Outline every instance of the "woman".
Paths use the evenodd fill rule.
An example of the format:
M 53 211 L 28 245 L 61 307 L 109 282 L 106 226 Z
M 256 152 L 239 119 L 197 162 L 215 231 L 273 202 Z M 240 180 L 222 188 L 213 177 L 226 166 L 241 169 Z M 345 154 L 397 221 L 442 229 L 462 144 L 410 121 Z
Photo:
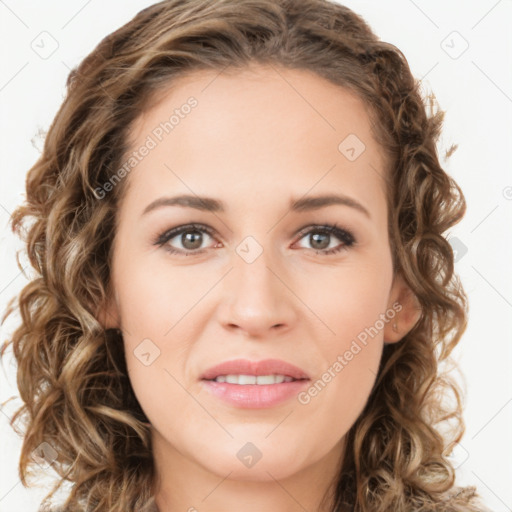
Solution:
M 26 240 L 30 261 L 39 274 L 19 295 L 22 322 L 11 341 L 17 362 L 26 431 L 20 462 L 23 479 L 35 456 L 45 458 L 72 487 L 63 509 L 73 511 L 209 510 L 342 511 L 481 510 L 474 489 L 454 489 L 454 469 L 445 455 L 463 434 L 459 390 L 439 368 L 462 337 L 466 324 L 466 297 L 453 268 L 453 252 L 442 234 L 461 219 L 466 209 L 461 190 L 439 165 L 435 145 L 442 123 L 442 112 L 428 114 L 405 58 L 395 46 L 379 41 L 362 19 L 343 6 L 323 0 L 189 1 L 164 1 L 141 11 L 133 20 L 103 40 L 69 77 L 67 96 L 48 133 L 42 155 L 27 177 L 27 201 L 13 214 L 12 227 L 18 234 L 30 219 Z M 440 433 L 449 419 L 453 430 L 446 438 Z

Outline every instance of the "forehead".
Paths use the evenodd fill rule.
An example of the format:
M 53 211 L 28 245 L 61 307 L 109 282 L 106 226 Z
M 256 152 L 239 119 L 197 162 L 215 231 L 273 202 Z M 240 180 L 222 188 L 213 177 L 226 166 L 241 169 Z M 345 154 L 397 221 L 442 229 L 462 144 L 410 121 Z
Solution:
M 227 192 L 244 198 L 262 193 L 270 198 L 273 192 L 284 201 L 302 196 L 310 190 L 315 193 L 330 191 L 351 193 L 369 206 L 382 207 L 384 198 L 384 157 L 381 148 L 374 139 L 369 116 L 365 104 L 356 94 L 306 70 L 293 70 L 275 66 L 255 65 L 247 68 L 222 72 L 209 70 L 195 71 L 174 81 L 156 97 L 150 108 L 142 113 L 131 126 L 129 141 L 131 151 L 137 151 L 144 146 L 152 147 L 129 174 L 130 188 L 136 187 L 138 197 L 149 201 L 166 192 L 225 197 Z

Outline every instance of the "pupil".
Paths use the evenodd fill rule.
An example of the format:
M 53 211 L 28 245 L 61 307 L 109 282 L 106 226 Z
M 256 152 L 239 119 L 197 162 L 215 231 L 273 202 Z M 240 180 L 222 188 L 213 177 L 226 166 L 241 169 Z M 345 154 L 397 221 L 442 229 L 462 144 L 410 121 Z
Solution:
M 197 231 L 190 231 L 182 234 L 182 242 L 183 246 L 187 249 L 196 249 L 201 246 L 202 238 L 201 240 L 202 234 Z
M 316 249 L 324 249 L 329 246 L 328 239 L 329 235 L 327 234 L 312 234 L 311 236 L 310 234 L 312 247 Z M 323 238 L 322 237 L 324 238 L 323 243 L 320 239 L 320 243 L 318 246 L 319 239 Z

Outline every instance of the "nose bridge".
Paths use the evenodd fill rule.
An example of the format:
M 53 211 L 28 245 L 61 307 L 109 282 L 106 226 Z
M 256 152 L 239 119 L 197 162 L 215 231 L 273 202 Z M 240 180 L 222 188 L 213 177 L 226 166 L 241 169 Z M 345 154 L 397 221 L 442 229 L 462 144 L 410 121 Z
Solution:
M 226 278 L 225 285 L 223 322 L 230 325 L 236 325 L 245 330 L 255 332 L 289 324 L 292 320 L 293 305 L 291 301 L 291 293 L 282 282 L 283 276 L 278 277 L 280 265 L 276 262 L 275 253 L 270 247 L 265 247 L 253 237 L 247 236 L 235 249 L 232 262 L 233 269 Z

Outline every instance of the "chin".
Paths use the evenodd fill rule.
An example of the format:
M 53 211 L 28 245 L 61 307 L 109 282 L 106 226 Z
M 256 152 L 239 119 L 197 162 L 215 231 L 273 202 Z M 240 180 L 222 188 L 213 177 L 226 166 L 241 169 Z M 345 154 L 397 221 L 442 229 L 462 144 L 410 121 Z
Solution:
M 235 438 L 220 444 L 216 444 L 214 449 L 209 451 L 205 458 L 202 454 L 207 452 L 193 453 L 197 461 L 208 469 L 224 477 L 230 473 L 230 479 L 262 481 L 272 481 L 276 479 L 287 478 L 314 461 L 308 461 L 308 457 L 314 458 L 314 448 L 309 449 L 302 443 L 298 443 L 293 439 L 289 439 L 288 443 L 274 431 L 266 440 L 265 437 L 273 430 L 265 428 L 264 435 L 248 435 L 241 437 L 232 432 Z M 297 448 L 301 447 L 300 454 Z
M 216 473 L 224 479 L 229 473 L 229 478 L 233 480 L 247 481 L 268 482 L 285 479 L 300 471 L 301 467 L 296 460 L 293 465 L 290 464 L 296 454 L 296 449 L 289 452 L 271 455 L 263 453 L 262 458 L 251 467 L 247 467 L 235 457 L 229 456 L 215 459 L 218 461 L 213 468 L 208 465 L 208 470 Z

